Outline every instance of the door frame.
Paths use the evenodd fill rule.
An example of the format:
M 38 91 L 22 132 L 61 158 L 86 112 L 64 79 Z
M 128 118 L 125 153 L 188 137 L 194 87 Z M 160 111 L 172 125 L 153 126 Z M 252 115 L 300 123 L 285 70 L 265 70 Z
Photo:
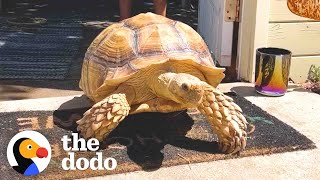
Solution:
M 215 63 L 219 64 L 221 66 L 226 67 L 231 66 L 232 52 L 233 34 L 234 26 L 234 22 L 230 21 L 226 21 L 225 18 L 226 0 L 199 0 L 198 15 L 198 28 L 197 30 L 201 36 L 202 36 L 208 47 Z
M 240 11 L 238 39 L 237 62 L 237 79 L 245 81 L 254 82 L 255 72 L 255 68 L 256 48 L 267 47 L 268 33 L 269 18 L 270 6 L 270 0 L 240 0 Z

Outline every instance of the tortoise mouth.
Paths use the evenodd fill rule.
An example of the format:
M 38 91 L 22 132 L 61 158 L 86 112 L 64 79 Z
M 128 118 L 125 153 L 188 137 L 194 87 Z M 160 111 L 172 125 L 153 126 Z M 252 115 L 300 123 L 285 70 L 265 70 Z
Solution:
M 203 97 L 203 96 L 199 94 L 197 95 L 192 95 L 194 96 L 190 95 L 194 93 L 186 93 L 186 96 L 184 96 L 179 94 L 175 94 L 175 98 L 177 101 L 177 102 L 186 106 L 189 108 L 192 108 L 197 107 L 201 104 Z

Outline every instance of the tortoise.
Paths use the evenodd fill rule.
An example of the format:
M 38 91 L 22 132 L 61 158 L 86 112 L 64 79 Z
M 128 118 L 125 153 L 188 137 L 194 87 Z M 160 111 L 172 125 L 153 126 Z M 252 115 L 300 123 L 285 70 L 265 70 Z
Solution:
M 246 135 L 247 122 L 240 107 L 229 97 L 215 89 L 224 77 L 224 68 L 216 67 L 206 44 L 199 34 L 189 26 L 181 22 L 151 13 L 143 13 L 112 25 L 103 30 L 93 41 L 87 50 L 84 59 L 79 86 L 90 99 L 95 103 L 92 108 L 85 112 L 83 118 L 77 121 L 77 129 L 84 138 L 95 138 L 101 141 L 129 114 L 145 112 L 159 112 L 166 113 L 185 110 L 189 108 L 196 108 L 206 116 L 218 138 L 219 147 L 223 153 L 234 153 L 242 151 L 246 145 Z

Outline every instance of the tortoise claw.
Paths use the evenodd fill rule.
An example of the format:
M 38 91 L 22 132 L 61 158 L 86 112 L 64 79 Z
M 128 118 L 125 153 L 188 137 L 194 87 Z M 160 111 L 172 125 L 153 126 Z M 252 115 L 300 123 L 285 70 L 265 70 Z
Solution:
M 228 142 L 224 142 L 222 141 L 218 143 L 219 147 L 219 148 L 222 153 L 231 154 L 239 153 L 245 149 L 246 145 L 246 139 L 244 137 L 240 137 L 240 139 L 238 136 L 234 137 L 232 141 Z

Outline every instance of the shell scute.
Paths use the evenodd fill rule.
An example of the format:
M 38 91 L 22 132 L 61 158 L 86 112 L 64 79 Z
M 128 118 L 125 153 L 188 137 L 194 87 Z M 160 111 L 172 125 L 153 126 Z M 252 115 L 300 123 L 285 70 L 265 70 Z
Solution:
M 138 15 L 123 21 L 124 22 L 126 26 L 130 27 L 132 29 L 137 29 L 148 26 L 148 25 L 155 24 L 164 24 L 173 23 L 174 21 L 165 17 L 152 13 L 142 13 Z
M 118 63 L 133 57 L 137 55 L 137 53 L 135 50 L 134 37 L 135 39 L 134 31 L 128 28 L 123 27 L 111 33 L 111 35 L 107 35 L 104 40 L 101 41 L 99 46 L 97 46 L 95 51 L 93 51 L 93 54 L 98 57 L 100 57 L 105 60 L 109 62 Z
M 95 101 L 100 100 L 111 93 L 122 83 L 126 81 L 136 74 L 139 70 L 150 67 L 152 65 L 175 61 L 191 65 L 196 68 L 203 74 L 203 78 L 211 85 L 215 87 L 220 83 L 224 76 L 224 68 L 219 68 L 215 67 L 213 60 L 206 44 L 199 34 L 189 26 L 183 23 L 169 19 L 165 17 L 151 13 L 147 13 L 138 15 L 110 26 L 100 33 L 92 43 L 86 52 L 80 82 L 80 87 L 89 98 Z

